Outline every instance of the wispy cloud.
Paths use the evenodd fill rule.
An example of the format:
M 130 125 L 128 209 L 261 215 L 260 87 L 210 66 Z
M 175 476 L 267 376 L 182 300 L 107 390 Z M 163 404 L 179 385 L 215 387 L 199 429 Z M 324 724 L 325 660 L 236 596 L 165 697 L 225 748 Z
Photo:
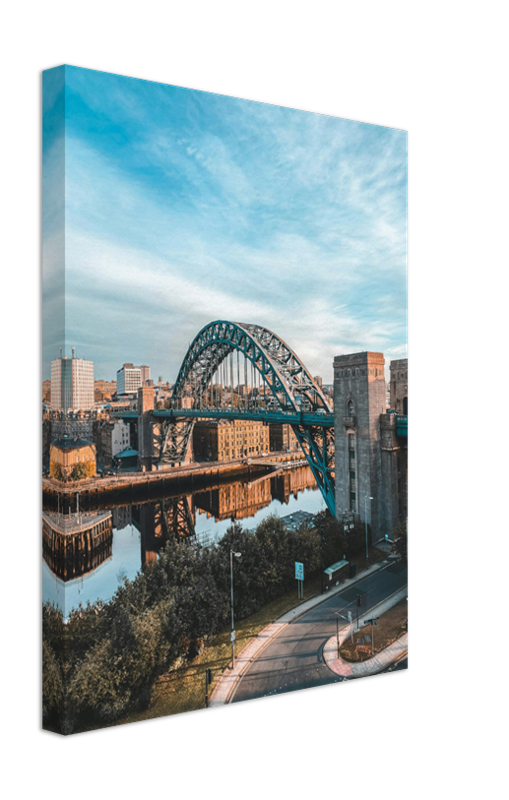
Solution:
M 331 380 L 333 357 L 342 351 L 368 349 L 399 353 L 406 345 L 406 134 L 363 124 L 88 71 L 67 69 L 66 194 L 66 341 L 96 362 L 96 373 L 110 377 L 125 359 L 152 363 L 153 373 L 173 380 L 190 341 L 202 325 L 217 318 L 257 322 L 275 330 L 297 351 L 312 372 Z

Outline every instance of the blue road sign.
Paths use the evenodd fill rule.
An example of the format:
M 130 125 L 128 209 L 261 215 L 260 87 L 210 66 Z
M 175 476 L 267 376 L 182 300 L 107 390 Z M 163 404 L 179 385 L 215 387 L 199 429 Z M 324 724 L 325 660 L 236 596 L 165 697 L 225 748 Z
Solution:
M 295 562 L 295 579 L 303 581 L 304 579 L 304 564 L 300 562 Z

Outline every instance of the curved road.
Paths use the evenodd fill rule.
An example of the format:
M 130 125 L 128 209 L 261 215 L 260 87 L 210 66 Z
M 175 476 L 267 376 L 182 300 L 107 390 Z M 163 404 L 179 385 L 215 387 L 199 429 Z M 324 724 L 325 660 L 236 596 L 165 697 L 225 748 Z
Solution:
M 405 585 L 407 581 L 407 565 L 390 563 L 387 567 L 369 576 L 315 607 L 284 628 L 280 634 L 272 639 L 255 660 L 251 663 L 238 682 L 230 703 L 338 682 L 344 680 L 325 665 L 322 653 L 325 643 L 336 631 L 336 612 L 340 611 L 340 629 L 348 623 L 348 610 L 355 619 L 357 612 L 356 598 L 359 593 L 362 599 L 358 614 L 361 625 L 369 610 Z

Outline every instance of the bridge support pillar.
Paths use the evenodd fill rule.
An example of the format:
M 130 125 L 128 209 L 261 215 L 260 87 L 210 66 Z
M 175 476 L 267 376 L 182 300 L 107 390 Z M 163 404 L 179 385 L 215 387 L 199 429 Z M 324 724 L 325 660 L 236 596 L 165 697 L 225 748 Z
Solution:
M 150 471 L 154 462 L 153 432 L 152 415 L 154 408 L 154 387 L 143 387 L 138 389 L 138 469 Z

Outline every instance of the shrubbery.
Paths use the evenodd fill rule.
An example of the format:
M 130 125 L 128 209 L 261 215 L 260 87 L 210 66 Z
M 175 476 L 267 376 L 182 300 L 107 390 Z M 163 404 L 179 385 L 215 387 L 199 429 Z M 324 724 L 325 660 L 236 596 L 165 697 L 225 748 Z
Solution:
M 76 725 L 86 726 L 114 720 L 130 709 L 148 707 L 153 681 L 164 672 L 196 657 L 205 643 L 228 625 L 230 612 L 230 549 L 242 552 L 241 559 L 235 561 L 234 575 L 236 619 L 245 618 L 294 587 L 294 561 L 303 561 L 306 576 L 311 576 L 331 563 L 364 548 L 364 528 L 345 540 L 340 524 L 326 512 L 321 512 L 313 527 L 303 526 L 296 532 L 288 531 L 279 517 L 268 517 L 251 533 L 234 522 L 217 545 L 196 548 L 182 542 L 169 541 L 154 564 L 144 567 L 132 583 L 125 580 L 109 603 L 81 606 L 73 611 L 65 624 L 61 612 L 46 603 L 43 608 L 43 712 L 46 725 L 69 734 Z

